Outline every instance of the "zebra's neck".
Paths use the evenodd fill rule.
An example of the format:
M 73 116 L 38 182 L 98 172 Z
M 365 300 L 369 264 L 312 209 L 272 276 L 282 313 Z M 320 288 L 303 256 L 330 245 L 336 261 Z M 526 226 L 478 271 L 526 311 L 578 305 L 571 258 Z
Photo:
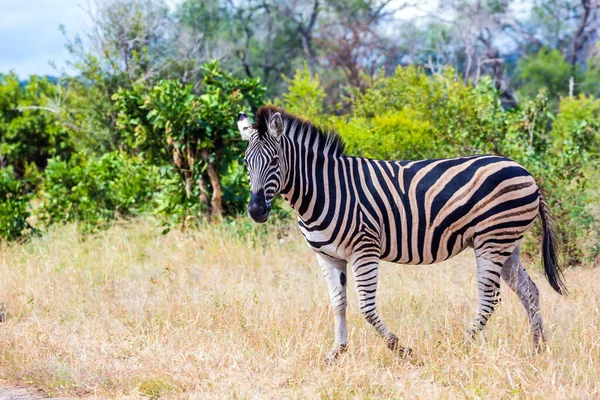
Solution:
M 282 158 L 284 165 L 282 179 L 282 187 L 281 194 L 296 212 L 298 216 L 305 224 L 310 225 L 315 223 L 326 214 L 331 204 L 335 204 L 338 194 L 332 192 L 330 180 L 338 176 L 338 169 L 342 167 L 341 160 L 343 156 L 336 151 L 331 151 L 327 143 L 319 142 L 319 138 L 304 138 L 304 140 L 294 140 L 294 137 L 285 136 L 282 141 Z M 337 184 L 337 192 L 344 186 Z

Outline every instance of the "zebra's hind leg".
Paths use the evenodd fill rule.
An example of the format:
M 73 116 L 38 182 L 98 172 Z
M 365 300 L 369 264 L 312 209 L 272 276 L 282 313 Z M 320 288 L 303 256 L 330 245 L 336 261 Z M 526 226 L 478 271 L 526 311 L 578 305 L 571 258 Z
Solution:
M 502 277 L 513 291 L 515 291 L 522 303 L 526 311 L 531 326 L 534 346 L 536 350 L 540 351 L 546 340 L 544 332 L 539 302 L 539 292 L 536 285 L 529 276 L 522 263 L 520 256 L 520 244 L 506 261 L 502 269 Z
M 347 304 L 346 283 L 347 279 L 346 272 L 346 261 L 336 259 L 323 255 L 318 254 L 317 259 L 327 283 L 332 310 L 334 314 L 334 319 L 335 341 L 333 347 L 326 357 L 326 361 L 329 365 L 347 349 L 347 335 L 346 312 Z
M 393 351 L 397 352 L 401 357 L 412 356 L 412 350 L 399 345 L 399 341 L 396 335 L 391 332 L 385 325 L 378 314 L 376 306 L 376 293 L 378 280 L 379 262 L 379 257 L 372 255 L 361 254 L 353 257 L 351 263 L 356 284 L 358 295 L 360 311 L 368 322 L 375 328 L 377 332 L 386 342 L 387 347 Z
M 475 316 L 467 328 L 464 338 L 465 342 L 470 342 L 476 333 L 482 330 L 497 307 L 501 300 L 500 293 L 500 278 L 503 265 L 507 257 L 503 251 L 499 249 L 488 249 L 476 250 L 477 275 L 478 289 L 478 308 Z

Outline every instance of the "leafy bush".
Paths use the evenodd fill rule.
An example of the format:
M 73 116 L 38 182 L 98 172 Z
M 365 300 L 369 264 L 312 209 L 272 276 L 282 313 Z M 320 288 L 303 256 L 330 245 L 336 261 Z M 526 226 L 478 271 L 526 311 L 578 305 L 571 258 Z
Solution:
M 283 107 L 289 112 L 302 118 L 317 121 L 323 119 L 323 104 L 326 94 L 320 84 L 320 79 L 318 74 L 311 74 L 308 67 L 306 63 L 303 68 L 296 70 L 294 77 L 290 78 L 284 75 L 284 79 L 288 86 L 287 92 L 282 95 L 282 99 L 275 104 Z
M 11 73 L 7 75 L 0 75 L 0 152 L 3 156 L 0 167 L 11 166 L 16 176 L 25 178 L 46 166 L 48 158 L 57 156 L 68 157 L 71 153 L 72 147 L 67 130 L 52 111 L 51 101 L 62 89 L 45 78 L 32 76 L 27 83 L 21 84 L 16 75 Z
M 359 154 L 366 157 L 378 159 L 414 159 L 432 157 L 439 153 L 438 149 L 440 145 L 437 140 L 435 130 L 429 122 L 419 117 L 416 111 L 409 109 L 403 109 L 398 111 L 385 113 L 370 119 L 359 117 L 352 118 L 348 122 L 338 119 L 333 125 L 343 136 L 347 145 L 347 149 L 350 154 Z
M 238 178 L 244 147 L 235 126 L 235 117 L 239 111 L 249 108 L 255 108 L 259 105 L 265 90 L 256 79 L 238 79 L 222 71 L 217 61 L 203 64 L 203 80 L 198 88 L 172 80 L 159 81 L 152 89 L 137 86 L 130 90 L 120 90 L 114 97 L 119 113 L 119 126 L 132 149 L 141 153 L 152 163 L 159 166 L 172 166 L 172 170 L 180 176 L 181 182 L 177 196 L 171 198 L 169 204 L 175 208 L 171 214 L 183 218 L 203 212 L 220 217 L 224 205 L 227 212 L 234 213 L 240 210 L 238 195 L 247 196 L 247 183 Z M 227 180 L 230 186 L 223 195 L 222 179 Z M 176 205 L 179 200 L 183 208 Z
M 595 256 L 600 254 L 600 224 L 599 219 L 600 189 L 600 100 L 583 96 L 572 99 L 561 99 L 559 107 L 560 111 L 556 116 L 550 133 L 551 141 L 548 150 L 548 160 L 539 167 L 539 176 L 543 179 L 542 184 L 550 190 L 553 197 L 551 203 L 558 212 L 561 223 L 560 232 L 566 244 L 568 254 L 575 260 L 579 261 L 588 255 Z
M 142 162 L 139 157 L 132 157 L 120 152 L 111 152 L 98 159 L 87 159 L 79 155 L 65 161 L 58 158 L 50 160 L 45 172 L 45 181 L 42 195 L 43 203 L 39 209 L 40 217 L 47 225 L 55 223 L 74 221 L 83 221 L 89 229 L 94 229 L 117 217 L 127 217 L 153 209 L 153 198 L 161 186 L 158 169 Z
M 598 68 L 598 58 L 594 56 L 590 57 L 587 63 L 582 65 L 578 64 L 573 65 L 565 59 L 561 51 L 554 49 L 542 48 L 536 53 L 518 60 L 517 73 L 516 79 L 520 87 L 519 91 L 521 95 L 531 98 L 535 96 L 541 88 L 547 89 L 552 106 L 552 110 L 557 111 L 559 99 L 566 98 L 570 93 L 570 80 L 573 79 L 572 94 L 577 95 L 581 93 L 598 94 L 600 89 L 600 68 Z
M 334 121 L 334 125 L 350 145 L 350 149 L 358 155 L 368 155 L 373 157 L 413 159 L 441 157 L 449 157 L 464 154 L 491 152 L 497 152 L 498 133 L 502 130 L 502 121 L 505 116 L 498 95 L 489 79 L 483 79 L 477 87 L 466 85 L 458 78 L 453 70 L 449 69 L 439 76 L 430 76 L 418 67 L 399 67 L 394 74 L 388 77 L 379 77 L 363 93 L 355 92 L 351 115 Z M 383 153 L 372 152 L 371 147 L 378 147 L 380 142 Z M 366 145 L 366 154 L 362 150 Z
M 15 179 L 13 174 L 9 169 L 5 169 L 0 172 L 0 237 L 10 240 L 18 239 L 24 236 L 33 229 L 27 220 L 30 216 L 29 201 L 30 203 L 30 195 L 24 193 L 24 188 L 22 182 Z
M 521 93 L 527 96 L 535 96 L 538 91 L 543 87 L 547 88 L 552 97 L 567 96 L 569 92 L 569 80 L 573 75 L 579 82 L 580 78 L 580 72 L 574 70 L 573 66 L 565 60 L 562 53 L 558 50 L 543 48 L 536 53 L 526 58 L 520 59 L 518 65 L 518 78 L 522 86 Z
M 553 124 L 552 130 L 552 134 L 555 139 L 561 143 L 576 147 L 575 151 L 589 152 L 596 156 L 600 156 L 600 100 L 593 97 L 589 97 L 582 94 L 574 99 L 568 98 L 561 99 L 559 111 Z

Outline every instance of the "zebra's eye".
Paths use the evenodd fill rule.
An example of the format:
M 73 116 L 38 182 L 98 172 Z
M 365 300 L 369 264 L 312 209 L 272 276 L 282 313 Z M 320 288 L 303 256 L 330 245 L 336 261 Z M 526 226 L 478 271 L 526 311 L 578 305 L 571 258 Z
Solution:
M 279 161 L 278 158 L 273 158 L 270 163 L 270 166 L 274 166 L 278 164 Z

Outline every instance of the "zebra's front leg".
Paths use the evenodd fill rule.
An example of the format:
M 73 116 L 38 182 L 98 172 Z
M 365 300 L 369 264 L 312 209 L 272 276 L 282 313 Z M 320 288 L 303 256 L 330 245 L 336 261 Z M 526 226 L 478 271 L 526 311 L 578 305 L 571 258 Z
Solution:
M 368 322 L 374 327 L 379 335 L 385 339 L 387 347 L 396 352 L 402 357 L 411 356 L 412 350 L 399 345 L 399 341 L 396 335 L 391 332 L 385 325 L 378 314 L 376 306 L 376 293 L 378 280 L 379 258 L 375 256 L 362 255 L 355 255 L 351 260 L 352 269 L 356 284 L 358 294 L 360 311 Z
M 347 277 L 346 272 L 346 261 L 336 259 L 323 255 L 317 254 L 318 263 L 321 267 L 328 286 L 332 310 L 334 314 L 334 319 L 335 341 L 333 347 L 326 357 L 326 362 L 330 364 L 342 354 L 347 348 L 347 335 L 346 312 L 347 303 L 346 286 Z

